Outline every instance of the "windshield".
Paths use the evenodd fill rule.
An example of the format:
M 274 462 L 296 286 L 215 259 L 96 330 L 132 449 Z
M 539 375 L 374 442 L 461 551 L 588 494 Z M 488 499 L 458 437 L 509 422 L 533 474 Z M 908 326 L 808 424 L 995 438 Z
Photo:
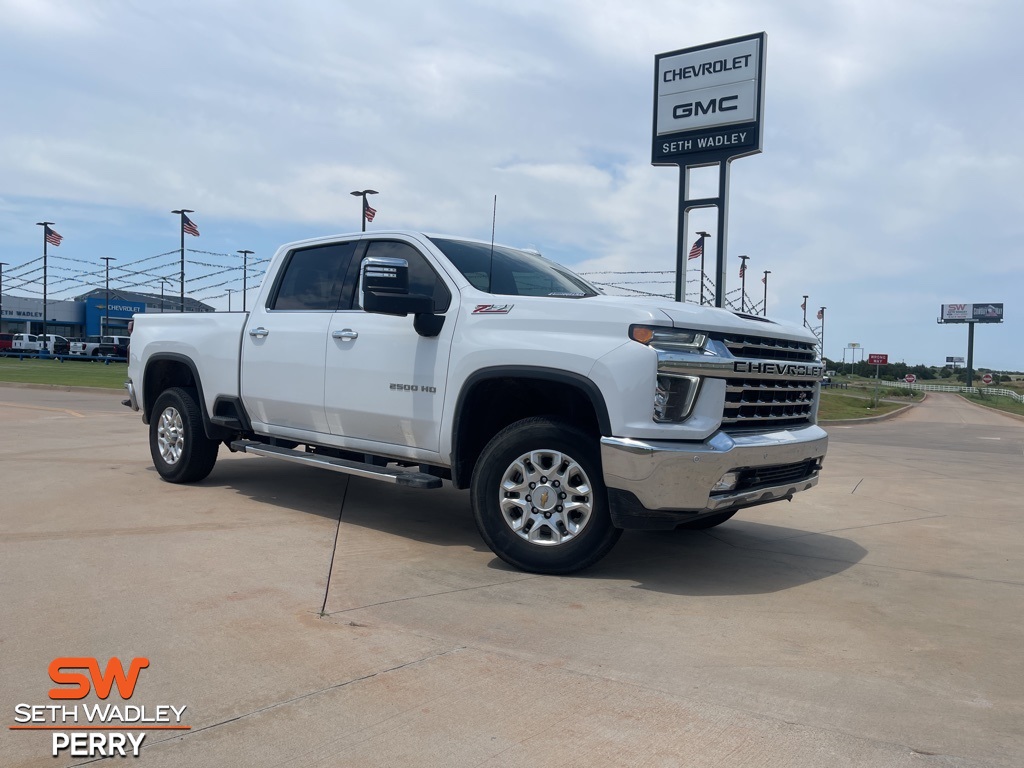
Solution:
M 434 243 L 475 288 L 494 294 L 520 296 L 552 296 L 581 298 L 598 295 L 600 291 L 582 278 L 539 254 L 510 248 L 483 243 L 439 238 L 429 238 Z

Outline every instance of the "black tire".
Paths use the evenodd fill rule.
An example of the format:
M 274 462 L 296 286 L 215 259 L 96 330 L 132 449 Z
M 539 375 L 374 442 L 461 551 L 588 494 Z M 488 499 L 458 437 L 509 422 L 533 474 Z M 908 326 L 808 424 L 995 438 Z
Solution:
M 682 523 L 677 526 L 677 530 L 704 530 L 712 528 L 725 522 L 733 517 L 739 510 L 730 510 L 708 515 L 689 522 Z
M 154 465 L 161 477 L 170 483 L 189 483 L 201 480 L 209 475 L 215 464 L 220 443 L 207 437 L 204 430 L 202 415 L 195 390 L 176 387 L 165 391 L 158 397 L 151 416 L 149 433 L 151 453 Z
M 471 485 L 471 499 L 477 527 L 486 544 L 502 560 L 524 571 L 546 574 L 567 574 L 593 565 L 610 551 L 622 533 L 612 525 L 602 473 L 597 439 L 577 428 L 548 417 L 531 417 L 512 424 L 498 433 L 482 451 L 474 469 Z M 573 486 L 589 493 L 571 494 L 574 510 L 565 512 L 560 502 L 569 496 Z M 522 487 L 522 492 L 502 490 L 504 481 L 511 478 Z M 544 491 L 543 504 L 529 496 L 529 482 L 534 482 L 533 491 Z M 538 461 L 516 463 L 534 451 Z M 526 468 L 525 476 L 516 466 Z

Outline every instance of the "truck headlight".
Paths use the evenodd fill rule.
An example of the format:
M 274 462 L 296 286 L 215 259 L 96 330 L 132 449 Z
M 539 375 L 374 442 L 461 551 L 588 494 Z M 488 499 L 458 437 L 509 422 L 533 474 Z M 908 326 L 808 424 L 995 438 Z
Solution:
M 668 423 L 681 422 L 690 415 L 699 389 L 700 378 L 692 376 L 658 375 L 656 381 L 656 386 L 653 401 L 653 420 L 660 423 Z
M 629 329 L 629 337 L 633 340 L 656 349 L 699 353 L 703 351 L 707 342 L 707 334 L 700 331 L 657 326 L 631 325 Z

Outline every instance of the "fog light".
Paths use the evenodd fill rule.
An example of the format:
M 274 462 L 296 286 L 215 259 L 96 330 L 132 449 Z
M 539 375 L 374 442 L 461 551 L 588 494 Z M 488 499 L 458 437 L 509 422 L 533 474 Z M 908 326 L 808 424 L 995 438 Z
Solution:
M 719 481 L 715 484 L 711 490 L 712 493 L 726 491 L 730 491 L 735 489 L 739 480 L 739 473 L 731 471 L 724 474 Z

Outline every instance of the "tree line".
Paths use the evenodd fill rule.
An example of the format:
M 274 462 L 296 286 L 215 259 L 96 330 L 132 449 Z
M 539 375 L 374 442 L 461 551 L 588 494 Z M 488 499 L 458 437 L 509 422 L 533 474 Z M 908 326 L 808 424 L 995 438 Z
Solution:
M 924 381 L 942 379 L 953 379 L 966 382 L 966 368 L 946 366 L 909 365 L 903 362 L 890 362 L 889 364 L 877 366 L 880 379 L 890 381 L 903 380 L 907 374 L 914 374 L 918 380 Z M 876 374 L 876 366 L 865 361 L 853 363 L 830 360 L 826 358 L 824 362 L 827 369 L 835 371 L 839 374 L 874 378 Z M 995 382 L 1010 382 L 1014 378 L 1008 373 L 997 372 L 986 368 L 978 368 L 974 371 L 975 379 L 986 373 L 991 373 Z

